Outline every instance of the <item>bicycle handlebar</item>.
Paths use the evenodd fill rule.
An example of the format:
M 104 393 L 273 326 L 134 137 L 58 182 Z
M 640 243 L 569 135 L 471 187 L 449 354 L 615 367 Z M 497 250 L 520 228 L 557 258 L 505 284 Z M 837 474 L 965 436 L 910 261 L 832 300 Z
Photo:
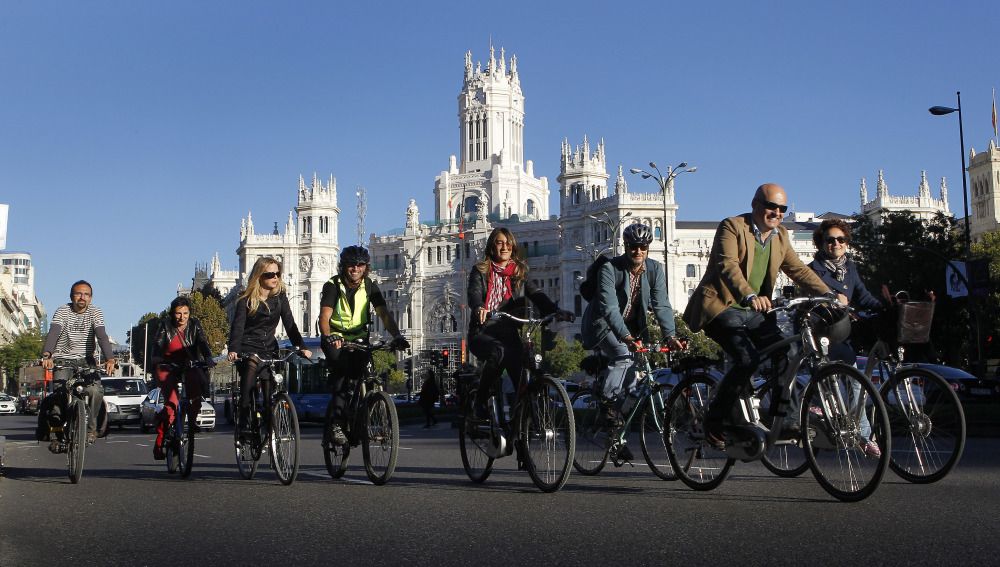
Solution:
M 300 355 L 298 351 L 293 351 L 283 358 L 270 358 L 272 359 L 263 358 L 254 353 L 241 355 L 236 359 L 239 361 L 243 361 L 255 359 L 260 366 L 271 366 L 277 363 L 290 361 L 294 356 L 300 356 L 314 364 L 316 363 L 310 359 Z
M 496 311 L 491 313 L 489 317 L 491 320 L 508 319 L 515 322 L 523 324 L 532 324 L 545 325 L 553 321 L 558 313 L 552 313 L 540 319 L 530 318 L 520 318 L 503 311 Z
M 780 298 L 775 300 L 772 304 L 772 308 L 766 312 L 769 313 L 780 311 L 789 311 L 797 308 L 802 305 L 809 304 L 829 304 L 835 307 L 843 309 L 848 309 L 848 307 L 841 305 L 835 297 L 825 295 L 821 296 L 812 296 L 800 297 L 787 300 Z

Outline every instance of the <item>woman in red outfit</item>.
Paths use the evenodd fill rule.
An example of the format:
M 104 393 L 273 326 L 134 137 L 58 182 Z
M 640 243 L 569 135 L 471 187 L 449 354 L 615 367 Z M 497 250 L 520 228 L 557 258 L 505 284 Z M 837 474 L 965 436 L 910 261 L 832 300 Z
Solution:
M 178 396 L 178 371 L 172 369 L 164 363 L 183 364 L 194 361 L 204 361 L 212 365 L 212 352 L 202 327 L 196 318 L 191 317 L 191 301 L 186 297 L 177 297 L 171 303 L 168 316 L 162 320 L 154 340 L 151 361 L 156 369 L 156 377 L 160 387 L 163 410 L 158 414 L 154 452 L 154 458 L 158 460 L 164 459 L 163 439 L 166 429 L 175 417 L 179 403 Z M 188 400 L 188 411 L 193 423 L 200 410 L 203 394 L 208 382 L 205 372 L 200 368 L 187 368 L 182 371 Z

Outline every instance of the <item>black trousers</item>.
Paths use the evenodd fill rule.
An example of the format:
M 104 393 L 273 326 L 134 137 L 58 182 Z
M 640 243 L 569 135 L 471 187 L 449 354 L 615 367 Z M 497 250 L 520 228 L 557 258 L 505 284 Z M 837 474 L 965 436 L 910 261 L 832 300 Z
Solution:
M 485 404 L 491 391 L 500 392 L 500 382 L 503 370 L 506 370 L 515 387 L 515 390 L 519 396 L 524 385 L 521 384 L 523 361 L 523 347 L 518 332 L 518 327 L 505 321 L 500 321 L 481 327 L 479 331 L 469 339 L 469 351 L 485 363 L 476 397 L 476 404 Z
M 251 403 L 258 373 L 258 366 L 252 358 L 241 360 L 239 370 L 241 381 L 239 407 L 245 424 L 250 411 Z M 271 406 L 270 402 L 273 386 L 273 377 L 269 368 L 262 369 L 262 392 L 263 396 L 260 411 L 267 424 L 271 424 Z
M 733 365 L 718 387 L 715 399 L 710 406 L 705 419 L 709 422 L 734 421 L 740 413 L 735 406 L 739 398 L 751 388 L 750 378 L 760 365 L 761 361 L 760 350 L 783 339 L 774 316 L 750 310 L 745 310 L 731 307 L 720 314 L 704 328 L 706 335 L 715 340 L 732 360 Z M 786 365 L 779 365 L 775 371 L 784 372 L 789 358 L 795 355 L 801 347 L 794 343 L 790 348 L 775 354 L 777 359 L 784 361 Z
M 322 348 L 329 371 L 328 378 L 332 396 L 332 419 L 339 419 L 347 405 L 354 389 L 357 380 L 364 376 L 369 359 L 369 353 L 357 350 L 337 349 L 324 344 Z

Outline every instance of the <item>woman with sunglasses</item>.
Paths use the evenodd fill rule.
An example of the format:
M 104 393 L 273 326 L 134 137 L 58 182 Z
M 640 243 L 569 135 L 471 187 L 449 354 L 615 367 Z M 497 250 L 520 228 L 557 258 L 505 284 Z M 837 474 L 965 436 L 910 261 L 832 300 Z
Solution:
M 836 293 L 841 303 L 856 308 L 879 311 L 884 308 L 883 302 L 869 292 L 859 277 L 857 266 L 848 256 L 851 233 L 850 225 L 841 219 L 829 219 L 823 221 L 813 234 L 813 241 L 817 249 L 813 260 L 808 266 Z M 856 365 L 856 354 L 849 340 L 841 343 L 830 345 L 829 358 L 834 361 L 842 361 L 852 366 Z M 867 456 L 876 458 L 882 453 L 876 441 L 869 439 L 871 429 L 866 417 L 863 414 L 861 426 L 865 443 L 862 448 Z
M 496 311 L 505 311 L 521 317 L 529 299 L 545 315 L 558 312 L 558 319 L 571 321 L 575 318 L 572 312 L 561 310 L 527 278 L 528 266 L 522 258 L 515 237 L 508 228 L 498 227 L 493 230 L 487 240 L 483 260 L 476 264 L 469 276 L 467 294 L 471 315 L 468 333 L 470 352 L 485 362 L 474 408 L 477 418 L 484 418 L 487 414 L 485 405 L 492 388 L 488 387 L 498 381 L 504 368 L 513 380 L 520 380 L 522 362 L 522 344 L 518 334 L 518 325 L 507 320 L 488 320 L 489 314 Z M 520 391 L 520 384 L 515 384 L 516 390 Z
M 261 358 L 275 358 L 278 354 L 278 346 L 275 336 L 276 326 L 281 322 L 288 337 L 303 357 L 310 358 L 311 352 L 304 348 L 303 340 L 292 314 L 286 292 L 286 287 L 281 277 L 282 270 L 280 262 L 273 258 L 265 256 L 255 262 L 245 289 L 238 299 L 229 337 L 229 361 L 235 361 L 239 357 L 244 357 L 239 368 L 241 379 L 239 407 L 242 417 L 239 423 L 247 425 L 251 398 L 257 373 L 257 365 L 247 355 L 254 354 Z M 270 396 L 271 381 L 264 381 L 265 399 Z M 270 404 L 264 404 L 265 409 L 269 412 Z

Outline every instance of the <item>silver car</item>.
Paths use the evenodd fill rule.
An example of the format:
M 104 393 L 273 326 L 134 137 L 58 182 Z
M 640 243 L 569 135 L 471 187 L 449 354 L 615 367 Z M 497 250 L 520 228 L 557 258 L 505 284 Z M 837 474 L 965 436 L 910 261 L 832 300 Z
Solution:
M 140 428 L 142 432 L 148 432 L 156 426 L 157 414 L 163 409 L 163 401 L 160 388 L 152 389 L 141 405 L 141 413 Z M 208 400 L 203 400 L 199 414 L 196 419 L 197 425 L 204 431 L 209 431 L 214 429 L 216 422 L 216 413 L 213 405 Z

